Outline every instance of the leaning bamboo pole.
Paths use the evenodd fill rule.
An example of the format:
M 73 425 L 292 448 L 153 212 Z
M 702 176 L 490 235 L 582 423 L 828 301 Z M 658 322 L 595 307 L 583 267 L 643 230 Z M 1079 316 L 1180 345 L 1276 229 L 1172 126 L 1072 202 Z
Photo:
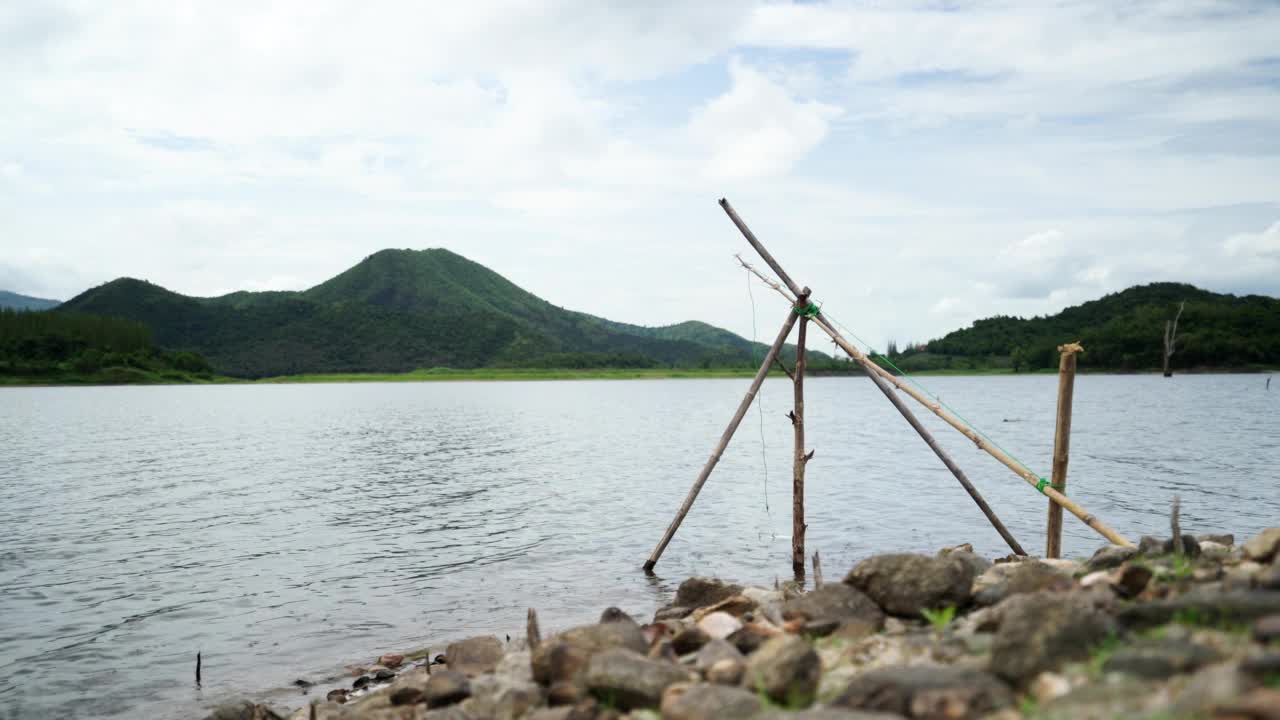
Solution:
M 1074 382 L 1077 363 L 1075 354 L 1084 350 L 1077 342 L 1059 346 L 1060 355 L 1059 381 L 1051 485 L 1054 490 L 1065 494 L 1069 454 Z M 1062 529 L 1062 507 L 1050 501 L 1048 509 L 1045 558 L 1059 558 L 1061 553 Z
M 642 568 L 647 572 L 651 572 L 691 508 L 700 491 L 723 454 L 744 417 L 796 322 L 800 317 L 796 307 L 789 309 L 787 317 L 774 342 L 767 352 L 747 392 L 708 460 L 703 467 L 673 520 Z M 808 291 L 804 289 L 797 292 L 804 302 L 800 305 L 807 305 Z
M 942 407 L 940 403 L 931 399 L 875 363 L 864 353 L 847 341 L 820 311 L 813 321 L 821 329 L 840 347 L 865 369 L 868 374 L 879 376 L 923 405 L 1020 477 L 1114 544 L 1132 547 L 1133 543 L 1088 512 L 1081 506 L 1047 485 L 1048 481 L 1038 476 Z M 736 213 L 726 199 L 722 198 L 719 203 L 744 236 L 793 294 L 800 290 Z M 776 284 L 774 289 L 782 291 Z

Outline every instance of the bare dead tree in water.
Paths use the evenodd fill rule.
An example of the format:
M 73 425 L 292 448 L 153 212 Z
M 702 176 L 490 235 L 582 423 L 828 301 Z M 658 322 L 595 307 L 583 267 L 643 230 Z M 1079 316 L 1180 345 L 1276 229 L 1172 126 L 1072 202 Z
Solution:
M 1186 303 L 1182 300 L 1177 314 L 1172 321 L 1166 321 L 1164 337 L 1163 372 L 1163 377 L 1171 377 L 1172 373 L 1169 366 L 1170 358 L 1174 353 L 1177 340 L 1177 325 Z

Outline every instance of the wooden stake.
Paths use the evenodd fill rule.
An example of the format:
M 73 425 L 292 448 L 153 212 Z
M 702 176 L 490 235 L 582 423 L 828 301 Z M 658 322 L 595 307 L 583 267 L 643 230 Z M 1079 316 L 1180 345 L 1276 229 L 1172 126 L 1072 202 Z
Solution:
M 915 388 L 903 382 L 875 363 L 840 335 L 820 311 L 814 321 L 834 342 L 864 368 L 869 375 L 878 375 L 923 405 L 1012 471 L 1114 544 L 1135 548 L 1134 543 L 1118 533 L 1080 506 L 1050 487 L 1041 488 L 1041 479 L 1006 453 L 995 446 L 934 401 Z M 786 282 L 792 293 L 797 291 L 790 279 L 744 223 L 724 198 L 719 203 L 746 238 L 780 278 Z M 772 287 L 790 300 L 792 296 L 774 283 Z
M 812 560 L 814 575 L 814 588 L 817 589 L 821 588 L 823 584 L 823 578 L 820 559 L 819 552 L 815 550 Z
M 202 678 L 202 663 L 201 652 L 198 651 L 195 672 L 195 679 L 197 687 L 201 686 Z
M 809 458 L 805 449 L 804 406 L 804 376 L 806 365 L 805 346 L 808 317 L 801 317 L 797 334 L 795 370 L 793 375 L 794 407 L 792 418 L 794 438 L 793 475 L 793 510 L 792 555 L 793 572 L 797 578 L 803 578 L 805 571 L 805 537 L 806 529 L 804 504 L 805 500 L 804 482 L 805 478 L 805 467 Z
M 1065 495 L 1072 413 L 1074 379 L 1076 370 L 1076 354 L 1084 350 L 1077 342 L 1059 346 L 1060 358 L 1057 412 L 1051 485 L 1057 491 Z M 1050 500 L 1048 507 L 1047 533 L 1045 558 L 1061 558 L 1062 507 Z
M 527 647 L 531 652 L 537 649 L 541 642 L 541 634 L 536 612 L 534 608 L 529 608 L 527 612 L 526 635 L 526 643 Z
M 799 317 L 796 311 L 797 307 L 805 307 L 809 293 L 807 289 L 797 289 L 798 300 L 796 307 L 789 308 L 787 317 L 774 342 L 767 352 L 763 361 L 748 390 L 710 457 L 703 467 L 672 522 L 659 543 L 643 566 L 644 572 L 651 572 L 690 509 L 697 496 L 724 452 L 750 406 L 792 329 Z

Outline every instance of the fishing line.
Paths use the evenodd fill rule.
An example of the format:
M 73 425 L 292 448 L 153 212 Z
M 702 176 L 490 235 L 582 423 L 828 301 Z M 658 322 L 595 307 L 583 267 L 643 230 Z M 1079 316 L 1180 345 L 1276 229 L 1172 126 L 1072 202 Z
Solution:
M 769 528 L 771 539 L 776 539 L 776 533 L 773 528 L 772 514 L 768 499 L 768 474 L 767 451 L 764 426 L 764 413 L 762 404 L 763 390 L 763 383 L 756 395 L 756 405 L 758 410 L 759 426 L 763 472 L 763 483 L 762 488 L 765 508 L 769 523 Z M 747 272 L 747 287 L 752 309 L 752 334 L 751 355 L 754 364 L 757 341 L 757 318 L 756 305 L 752 288 L 752 274 Z

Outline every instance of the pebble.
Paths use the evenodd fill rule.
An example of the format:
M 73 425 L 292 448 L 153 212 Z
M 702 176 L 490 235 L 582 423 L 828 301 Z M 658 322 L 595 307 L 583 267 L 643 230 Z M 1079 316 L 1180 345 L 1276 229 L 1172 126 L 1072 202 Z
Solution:
M 711 639 L 725 639 L 743 627 L 743 623 L 737 618 L 727 613 L 721 612 L 714 612 L 700 619 L 696 627 Z
M 1253 635 L 1256 640 L 1260 642 L 1267 643 L 1280 639 L 1280 614 L 1273 614 L 1257 619 L 1253 626 Z

